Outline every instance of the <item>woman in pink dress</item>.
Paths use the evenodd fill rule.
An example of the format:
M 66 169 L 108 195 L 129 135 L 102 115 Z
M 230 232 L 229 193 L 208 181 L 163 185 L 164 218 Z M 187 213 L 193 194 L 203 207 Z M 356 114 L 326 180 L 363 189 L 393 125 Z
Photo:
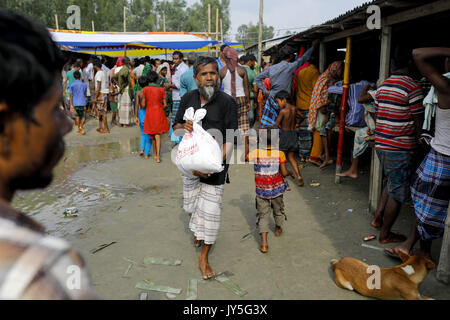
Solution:
M 162 134 L 169 131 L 169 124 L 164 112 L 164 108 L 167 106 L 165 90 L 157 85 L 158 75 L 155 71 L 150 71 L 147 76 L 149 79 L 150 84 L 143 89 L 143 96 L 146 101 L 146 105 L 147 105 L 143 132 L 150 135 L 153 141 L 153 146 L 155 158 L 157 163 L 160 163 L 161 135 Z

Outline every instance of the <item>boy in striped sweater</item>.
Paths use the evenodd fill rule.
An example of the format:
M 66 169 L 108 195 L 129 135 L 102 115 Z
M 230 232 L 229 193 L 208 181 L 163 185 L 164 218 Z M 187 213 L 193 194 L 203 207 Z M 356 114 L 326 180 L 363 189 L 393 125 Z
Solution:
M 254 164 L 255 175 L 256 193 L 257 223 L 258 229 L 261 236 L 261 246 L 260 251 L 265 254 L 268 250 L 267 234 L 268 236 L 270 215 L 272 212 L 276 223 L 275 236 L 279 237 L 283 230 L 283 223 L 286 218 L 284 208 L 283 194 L 290 187 L 284 177 L 291 175 L 295 179 L 294 173 L 286 169 L 286 156 L 282 151 L 278 150 L 279 140 L 279 133 L 277 128 L 272 127 L 261 129 L 259 137 L 259 144 L 258 148 L 249 154 L 249 162 Z

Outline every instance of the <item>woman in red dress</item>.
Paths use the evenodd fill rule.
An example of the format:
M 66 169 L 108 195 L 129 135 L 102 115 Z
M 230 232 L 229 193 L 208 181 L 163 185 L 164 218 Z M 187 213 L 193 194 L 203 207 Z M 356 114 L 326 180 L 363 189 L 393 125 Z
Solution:
M 143 89 L 143 96 L 146 101 L 146 112 L 143 131 L 144 133 L 149 134 L 153 141 L 154 153 L 157 164 L 160 163 L 161 135 L 162 134 L 169 131 L 169 124 L 164 112 L 167 105 L 166 98 L 166 94 L 164 89 L 158 86 L 157 82 L 158 78 L 158 74 L 152 70 L 147 76 L 149 79 L 150 84 Z

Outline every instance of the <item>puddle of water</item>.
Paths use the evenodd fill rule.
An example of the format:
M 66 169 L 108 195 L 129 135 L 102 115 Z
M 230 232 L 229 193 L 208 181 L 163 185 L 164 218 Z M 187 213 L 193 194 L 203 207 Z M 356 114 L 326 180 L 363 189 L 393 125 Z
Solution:
M 49 233 L 60 236 L 67 232 L 79 229 L 85 219 L 94 208 L 98 209 L 103 206 L 121 202 L 126 198 L 133 197 L 137 192 L 159 193 L 163 187 L 154 186 L 144 189 L 134 186 L 114 186 L 98 183 L 94 177 L 83 176 L 81 181 L 74 177 L 75 173 L 84 167 L 94 164 L 121 158 L 137 151 L 139 147 L 139 138 L 135 138 L 117 142 L 99 145 L 67 147 L 66 153 L 54 171 L 55 175 L 52 184 L 44 190 L 22 191 L 18 192 L 13 202 L 15 208 L 32 216 L 45 226 Z M 79 211 L 79 218 L 64 218 L 63 211 L 70 207 L 76 207 Z M 80 188 L 89 188 L 85 193 L 79 191 Z

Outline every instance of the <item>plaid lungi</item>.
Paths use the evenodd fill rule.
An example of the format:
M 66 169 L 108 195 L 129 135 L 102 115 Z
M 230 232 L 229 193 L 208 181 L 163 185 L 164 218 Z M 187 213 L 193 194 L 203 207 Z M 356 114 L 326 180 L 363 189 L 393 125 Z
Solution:
M 431 149 L 429 153 L 420 166 L 417 171 L 417 176 L 411 188 L 411 193 L 418 221 L 418 230 L 422 239 L 427 240 L 437 239 L 443 236 L 445 224 L 450 197 L 450 156 L 445 155 Z
M 190 229 L 198 240 L 203 240 L 205 244 L 209 245 L 214 244 L 217 238 L 219 230 L 221 218 L 221 211 L 222 199 L 224 191 L 224 185 L 208 185 L 204 183 L 201 183 L 199 178 L 189 178 L 183 175 L 183 189 L 184 205 L 183 207 L 185 211 L 192 214 L 189 226 Z
M 133 116 L 133 111 L 132 102 L 130 97 L 128 93 L 128 86 L 124 89 L 124 93 L 119 96 L 119 123 L 128 125 L 132 123 L 134 119 Z
M 275 100 L 272 96 L 269 96 L 264 107 L 261 122 L 261 128 L 264 128 L 274 126 L 278 117 L 278 116 L 280 109 Z
M 238 119 L 238 129 L 241 134 L 246 134 L 250 129 L 250 125 L 248 116 L 248 112 L 249 110 L 247 102 L 246 97 L 237 97 L 236 100 L 238 107 L 237 111 Z

